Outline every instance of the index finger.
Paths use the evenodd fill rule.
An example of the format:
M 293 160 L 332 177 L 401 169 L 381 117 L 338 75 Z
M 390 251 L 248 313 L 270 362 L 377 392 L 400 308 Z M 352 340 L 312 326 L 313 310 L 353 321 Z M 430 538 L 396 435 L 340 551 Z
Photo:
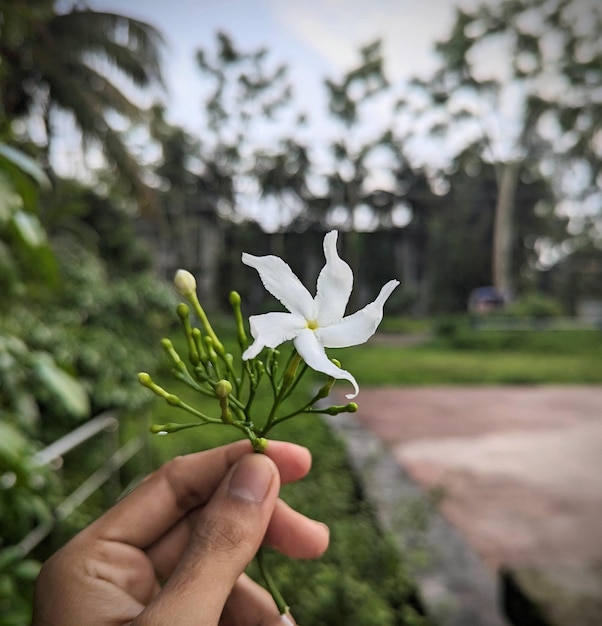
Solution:
M 90 533 L 103 540 L 122 542 L 144 549 L 157 540 L 191 510 L 206 503 L 211 497 L 231 466 L 243 456 L 253 452 L 249 442 L 242 441 L 210 450 L 174 458 L 152 474 L 132 492 L 91 525 L 85 532 Z M 270 441 L 264 453 L 277 464 L 283 483 L 297 480 L 307 474 L 311 465 L 311 456 L 307 448 L 286 442 Z

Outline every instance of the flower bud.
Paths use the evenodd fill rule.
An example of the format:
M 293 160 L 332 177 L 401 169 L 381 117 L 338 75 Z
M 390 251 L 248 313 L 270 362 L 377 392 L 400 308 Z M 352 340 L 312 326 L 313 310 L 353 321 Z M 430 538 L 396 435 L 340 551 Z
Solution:
M 148 387 L 152 386 L 152 380 L 149 374 L 145 372 L 140 372 L 138 375 L 138 379 L 141 384 L 146 387 Z
M 183 320 L 188 319 L 189 315 L 189 308 L 186 304 L 182 303 L 179 303 L 176 309 L 177 314 L 180 319 Z
M 176 273 L 174 279 L 174 284 L 177 290 L 182 296 L 186 297 L 191 295 L 196 292 L 196 280 L 192 274 L 186 270 L 180 268 Z
M 169 423 L 165 424 L 153 424 L 149 429 L 151 433 L 161 435 L 165 435 L 189 428 L 194 427 L 199 425 L 199 423 Z
M 178 406 L 182 403 L 181 402 L 178 396 L 174 394 L 167 393 L 165 397 L 166 402 L 170 405 L 173 406 Z
M 215 386 L 215 392 L 217 397 L 221 399 L 226 398 L 232 391 L 232 384 L 227 379 L 221 379 Z
M 265 437 L 261 437 L 255 439 L 251 442 L 254 450 L 258 453 L 264 453 L 268 445 L 268 441 Z

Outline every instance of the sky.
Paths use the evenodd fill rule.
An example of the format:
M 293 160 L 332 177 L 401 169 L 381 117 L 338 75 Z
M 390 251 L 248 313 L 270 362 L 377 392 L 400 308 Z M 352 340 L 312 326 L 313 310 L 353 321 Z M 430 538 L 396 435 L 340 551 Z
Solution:
M 91 6 L 98 10 L 107 9 L 145 20 L 159 28 L 166 40 L 165 59 L 170 121 L 197 131 L 201 122 L 200 111 L 202 84 L 193 53 L 200 47 L 211 47 L 217 30 L 224 30 L 242 50 L 252 50 L 265 45 L 276 60 L 290 65 L 290 75 L 296 87 L 296 98 L 308 113 L 322 105 L 325 95 L 322 81 L 327 77 L 336 79 L 358 62 L 358 49 L 380 37 L 383 41 L 383 52 L 387 62 L 386 71 L 390 81 L 395 82 L 426 72 L 434 67 L 433 49 L 435 40 L 446 36 L 452 21 L 455 3 L 447 0 L 274 0 L 103 0 L 91 0 Z M 463 5 L 476 4 L 470 0 L 462 0 Z

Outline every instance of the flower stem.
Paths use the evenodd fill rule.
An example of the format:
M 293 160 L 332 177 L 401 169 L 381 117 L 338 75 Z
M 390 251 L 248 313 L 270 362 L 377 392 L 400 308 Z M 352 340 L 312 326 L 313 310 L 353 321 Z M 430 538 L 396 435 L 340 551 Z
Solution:
M 272 427 L 276 418 L 276 412 L 281 403 L 287 396 L 290 388 L 295 385 L 295 378 L 299 364 L 301 361 L 301 357 L 295 350 L 289 360 L 277 393 L 267 420 L 264 426 L 261 430 L 261 435 L 264 436 Z
M 198 299 L 196 292 L 191 292 L 186 296 L 189 302 L 192 306 L 195 313 L 199 319 L 206 333 L 211 339 L 213 343 L 213 346 L 217 353 L 224 354 L 225 350 L 223 345 L 215 333 L 204 310 L 201 305 Z
M 272 596 L 276 604 L 280 614 L 283 615 L 289 612 L 289 607 L 280 593 L 266 567 L 264 559 L 264 550 L 261 546 L 256 554 L 256 558 L 260 573 L 268 590 Z

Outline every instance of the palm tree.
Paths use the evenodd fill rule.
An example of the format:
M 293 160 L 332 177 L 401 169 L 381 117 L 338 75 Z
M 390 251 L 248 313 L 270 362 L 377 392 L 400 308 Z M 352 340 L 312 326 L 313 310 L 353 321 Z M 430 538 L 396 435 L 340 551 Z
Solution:
M 0 0 L 0 91 L 3 95 L 0 105 L 0 137 L 10 137 L 10 125 L 15 119 L 36 117 L 44 123 L 46 130 L 46 153 L 52 141 L 51 114 L 55 109 L 69 112 L 82 135 L 84 146 L 97 143 L 121 180 L 126 181 L 139 200 L 146 196 L 146 187 L 142 182 L 138 163 L 128 150 L 113 121 L 117 119 L 131 124 L 141 121 L 145 111 L 127 94 L 162 85 L 159 53 L 162 40 L 160 33 L 147 23 L 112 13 L 94 11 L 84 6 L 73 6 L 68 12 L 58 13 L 55 0 L 34 0 L 26 3 Z

